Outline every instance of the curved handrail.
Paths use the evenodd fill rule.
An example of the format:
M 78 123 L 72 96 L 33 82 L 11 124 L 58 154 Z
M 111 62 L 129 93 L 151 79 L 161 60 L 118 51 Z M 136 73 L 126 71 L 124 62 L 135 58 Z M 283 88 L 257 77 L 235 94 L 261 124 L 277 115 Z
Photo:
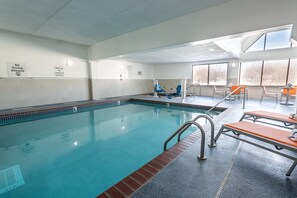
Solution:
M 194 92 L 196 95 L 196 87 L 199 86 L 199 96 L 201 96 L 201 84 L 199 83 L 195 83 L 187 85 L 186 89 L 189 89 L 190 87 L 194 87 Z
M 192 121 L 196 122 L 199 118 L 205 118 L 210 122 L 211 128 L 211 138 L 209 146 L 211 147 L 215 147 L 216 145 L 215 146 L 214 135 L 214 130 L 215 126 L 213 121 L 210 116 L 209 116 L 205 114 L 201 114 L 201 115 L 196 116 Z M 182 133 L 188 128 L 191 126 L 187 126 L 187 128 L 186 128 L 178 134 L 178 142 L 180 141 Z
M 209 110 L 204 113 L 208 115 L 210 114 L 207 114 L 211 111 L 224 101 L 225 101 L 225 99 L 229 97 L 238 90 L 241 89 L 245 90 L 244 91 L 243 104 L 243 110 L 245 107 L 246 91 L 246 87 L 242 86 L 240 86 L 238 87 L 226 96 L 220 101 L 209 109 Z
M 204 157 L 205 140 L 205 132 L 202 126 L 194 121 L 187 121 L 175 132 L 164 142 L 163 152 L 167 150 L 167 145 L 170 140 L 174 137 L 181 132 L 182 132 L 188 128 L 189 126 L 194 125 L 200 130 L 201 134 L 201 143 L 200 152 L 200 156 L 198 156 L 198 159 L 206 159 L 205 155 Z

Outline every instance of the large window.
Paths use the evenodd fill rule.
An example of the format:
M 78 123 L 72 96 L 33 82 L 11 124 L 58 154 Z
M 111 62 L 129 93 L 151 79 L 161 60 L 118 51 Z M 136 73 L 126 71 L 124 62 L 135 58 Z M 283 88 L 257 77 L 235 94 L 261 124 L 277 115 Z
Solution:
M 291 30 L 289 29 L 285 30 L 278 31 L 272 32 L 271 32 L 264 34 L 254 43 L 245 51 L 247 52 L 260 51 L 274 49 L 286 48 L 291 47 L 291 41 L 290 43 L 291 34 Z
M 266 34 L 266 38 L 265 49 L 267 50 L 272 49 L 287 48 L 291 46 L 290 39 L 291 35 L 291 31 L 289 30 L 281 30 L 283 31 L 271 32 Z
M 290 61 L 289 74 L 288 79 L 288 83 L 293 83 L 291 84 L 297 85 L 297 59 L 291 59 Z
M 240 81 L 240 84 L 243 85 L 260 85 L 261 81 L 262 62 L 263 61 L 258 61 L 256 62 L 245 62 L 241 63 Z
M 263 73 L 262 80 L 262 85 L 267 85 L 278 86 L 285 85 L 286 83 L 287 74 L 288 64 L 288 60 L 279 60 L 275 61 L 264 61 Z
M 194 84 L 197 83 L 201 85 L 207 85 L 208 83 L 208 65 L 195 65 L 197 66 L 193 66 L 193 82 Z
M 266 34 L 263 34 L 257 41 L 246 50 L 246 52 L 262 51 L 265 49 L 264 47 Z
M 226 85 L 227 83 L 227 65 L 228 67 L 227 63 L 223 63 L 221 64 L 210 64 L 209 67 L 209 85 Z
M 198 83 L 201 85 L 226 85 L 227 81 L 227 70 L 228 64 L 226 63 L 218 63 L 220 64 L 215 64 L 193 65 L 193 83 Z
M 278 86 L 282 86 L 288 83 L 297 84 L 297 59 L 291 59 L 289 64 L 289 59 L 287 60 L 269 60 L 253 62 L 242 62 L 240 70 L 240 84 L 245 85 L 257 85 Z

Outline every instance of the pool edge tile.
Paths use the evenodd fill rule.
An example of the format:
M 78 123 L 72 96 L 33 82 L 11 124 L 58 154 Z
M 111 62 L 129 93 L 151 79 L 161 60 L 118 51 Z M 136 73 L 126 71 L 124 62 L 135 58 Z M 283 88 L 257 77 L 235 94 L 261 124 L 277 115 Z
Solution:
M 96 197 L 106 197 L 105 195 L 112 197 L 109 193 L 116 193 L 118 192 L 125 197 L 129 197 L 143 186 L 152 179 L 177 158 L 186 150 L 191 146 L 197 141 L 199 137 L 196 132 L 194 132 L 183 139 L 179 142 L 150 161 L 122 180 Z M 122 191 L 120 185 L 124 185 L 126 187 L 132 191 L 126 192 Z

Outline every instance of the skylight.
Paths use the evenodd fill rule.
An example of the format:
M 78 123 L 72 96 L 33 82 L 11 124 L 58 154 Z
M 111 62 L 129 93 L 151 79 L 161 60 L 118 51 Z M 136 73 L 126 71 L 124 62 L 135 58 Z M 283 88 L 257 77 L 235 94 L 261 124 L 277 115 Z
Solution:
M 267 35 L 263 34 L 255 43 L 246 50 L 246 52 L 261 51 L 265 50 L 264 49 L 265 37 Z
M 290 43 L 291 34 L 291 30 L 289 29 L 285 29 L 287 30 L 283 30 L 272 32 L 266 33 L 262 35 L 259 39 L 246 50 L 246 52 L 250 52 L 267 50 L 276 49 L 287 48 L 291 47 L 291 41 Z
M 283 31 L 271 32 L 266 34 L 266 41 L 265 50 L 273 49 L 286 48 L 290 47 L 291 46 L 290 39 L 291 35 L 291 31 L 289 30 L 281 30 Z

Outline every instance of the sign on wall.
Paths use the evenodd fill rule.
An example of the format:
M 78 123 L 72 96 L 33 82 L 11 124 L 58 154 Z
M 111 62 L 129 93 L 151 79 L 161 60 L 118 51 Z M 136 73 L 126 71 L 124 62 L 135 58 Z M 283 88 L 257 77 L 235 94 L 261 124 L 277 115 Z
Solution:
M 58 77 L 63 77 L 64 75 L 64 66 L 54 66 L 54 75 Z
M 9 78 L 10 77 L 25 77 L 26 75 L 26 65 L 23 63 L 7 63 L 7 69 Z

